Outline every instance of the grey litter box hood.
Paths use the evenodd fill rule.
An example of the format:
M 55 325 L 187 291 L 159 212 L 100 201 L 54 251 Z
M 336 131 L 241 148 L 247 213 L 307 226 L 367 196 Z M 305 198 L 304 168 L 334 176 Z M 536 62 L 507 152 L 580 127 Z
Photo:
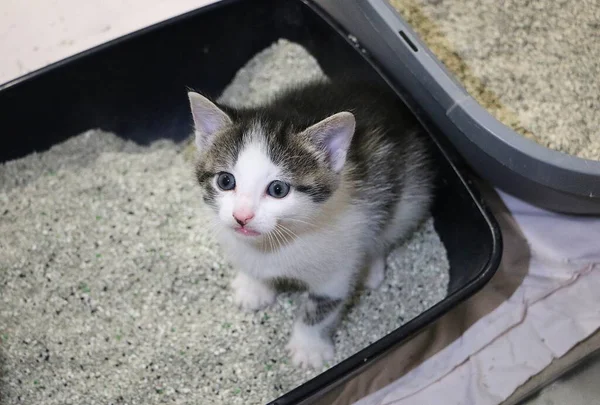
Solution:
M 387 75 L 405 87 L 413 100 L 412 107 L 418 109 L 439 127 L 478 174 L 503 190 L 535 205 L 548 209 L 567 213 L 584 214 L 600 214 L 600 162 L 582 159 L 551 150 L 525 138 L 501 123 L 475 101 L 442 65 L 410 27 L 385 0 L 315 0 L 319 5 L 356 39 L 356 46 L 363 48 L 376 60 Z

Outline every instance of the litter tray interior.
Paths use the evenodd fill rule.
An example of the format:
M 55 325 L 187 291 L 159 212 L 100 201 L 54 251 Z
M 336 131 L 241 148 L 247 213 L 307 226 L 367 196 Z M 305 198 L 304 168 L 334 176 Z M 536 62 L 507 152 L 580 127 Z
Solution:
M 186 94 L 186 88 L 198 89 L 217 97 L 234 76 L 237 70 L 256 54 L 282 38 L 301 44 L 314 56 L 326 74 L 334 79 L 341 74 L 359 75 L 365 80 L 382 81 L 374 65 L 342 35 L 313 9 L 312 4 L 291 0 L 227 1 L 192 12 L 109 43 L 7 84 L 0 90 L 0 119 L 8 136 L 0 138 L 0 163 L 45 150 L 89 129 L 100 128 L 141 145 L 148 145 L 156 140 L 167 139 L 179 142 L 189 138 L 191 125 Z M 321 395 L 350 374 L 370 366 L 373 360 L 404 341 L 482 287 L 497 268 L 500 256 L 501 240 L 498 228 L 472 184 L 462 172 L 463 162 L 431 123 L 426 123 L 437 145 L 436 160 L 440 173 L 436 199 L 432 212 L 435 229 L 444 245 L 450 266 L 450 280 L 446 298 L 401 327 L 311 380 L 272 400 L 279 405 L 296 403 Z M 389 82 L 403 99 L 410 97 L 397 83 Z M 202 365 L 197 363 L 197 372 L 202 372 Z M 3 370 L 9 377 L 10 370 Z

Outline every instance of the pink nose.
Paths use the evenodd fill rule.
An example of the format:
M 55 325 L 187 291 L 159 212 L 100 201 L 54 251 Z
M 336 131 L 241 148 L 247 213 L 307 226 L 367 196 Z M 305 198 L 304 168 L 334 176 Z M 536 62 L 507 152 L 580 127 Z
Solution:
M 244 226 L 254 217 L 254 213 L 249 211 L 243 210 L 239 210 L 241 211 L 237 211 L 233 212 L 233 216 L 236 221 L 240 226 Z

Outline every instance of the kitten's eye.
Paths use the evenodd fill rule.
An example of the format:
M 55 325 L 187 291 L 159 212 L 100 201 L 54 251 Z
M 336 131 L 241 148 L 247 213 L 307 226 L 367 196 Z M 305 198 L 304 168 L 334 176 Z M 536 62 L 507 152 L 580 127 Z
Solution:
M 289 192 L 290 188 L 289 184 L 286 183 L 278 180 L 277 180 L 270 183 L 267 189 L 267 194 L 275 198 L 284 198 Z
M 235 179 L 233 175 L 229 173 L 225 172 L 222 172 L 218 174 L 217 180 L 217 184 L 220 189 L 226 191 L 233 190 L 235 187 Z

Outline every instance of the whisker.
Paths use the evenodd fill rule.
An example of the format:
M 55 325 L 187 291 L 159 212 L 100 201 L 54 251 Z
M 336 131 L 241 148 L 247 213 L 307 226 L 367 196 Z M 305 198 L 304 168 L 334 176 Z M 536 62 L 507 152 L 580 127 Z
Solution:
M 278 247 L 280 248 L 285 244 L 285 240 L 284 236 L 280 230 L 278 226 L 276 226 L 273 230 L 273 231 L 276 236 L 278 243 Z
M 280 224 L 278 224 L 277 227 L 280 233 L 285 237 L 285 241 L 288 243 L 292 241 L 293 237 L 294 238 L 297 236 L 294 234 L 290 234 L 287 228 L 284 226 Z M 289 236 L 292 236 L 292 239 L 290 239 Z
M 269 245 L 269 249 L 270 251 L 274 251 L 275 250 L 273 242 L 272 236 L 269 232 L 266 236 L 267 236 L 267 241 Z
M 287 218 L 284 220 L 289 221 L 296 222 L 308 225 L 313 227 L 317 229 L 320 229 L 320 226 L 316 224 L 302 220 L 295 218 Z
M 283 225 L 278 225 L 280 231 L 284 232 L 288 235 L 295 239 L 300 237 L 288 228 Z
M 277 253 L 280 260 L 283 259 L 284 262 L 285 260 L 286 267 L 290 269 L 294 267 L 292 261 L 289 256 L 288 256 L 284 253 L 283 253 L 282 249 L 279 249 Z M 285 239 L 287 238 L 283 232 L 280 225 L 278 224 L 275 229 L 277 230 L 277 234 L 281 235 L 281 238 L 289 243 L 290 242 Z
M 308 251 L 309 255 L 310 254 L 316 253 L 316 252 L 313 246 L 304 239 L 299 236 L 292 231 L 288 228 L 282 225 L 281 226 L 281 230 L 286 232 L 293 237 L 294 237 L 295 241 L 299 246 L 299 247 L 303 248 Z
M 279 238 L 279 234 L 277 228 L 274 228 L 272 232 L 270 233 L 275 241 L 275 245 L 273 248 L 272 253 L 276 255 L 277 261 L 281 263 L 282 259 L 287 259 L 282 256 L 280 246 L 281 248 L 281 242 Z

